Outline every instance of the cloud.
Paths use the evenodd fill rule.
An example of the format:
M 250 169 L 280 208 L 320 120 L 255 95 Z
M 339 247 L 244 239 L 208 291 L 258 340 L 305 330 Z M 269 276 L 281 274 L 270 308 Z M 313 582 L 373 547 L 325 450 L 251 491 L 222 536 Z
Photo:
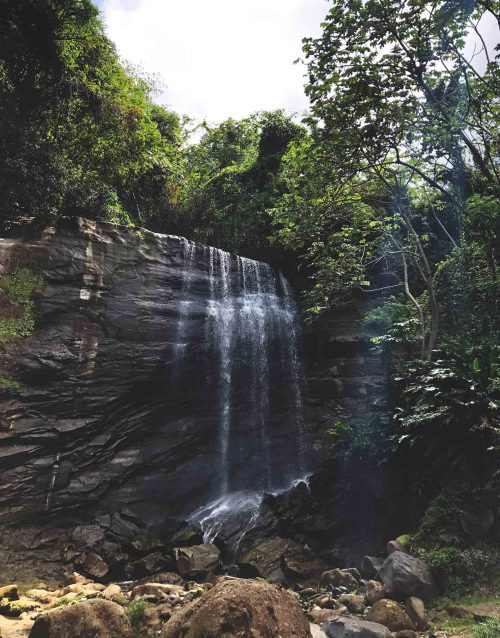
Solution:
M 165 87 L 158 101 L 181 113 L 215 122 L 231 117 L 240 118 L 259 110 L 282 108 L 302 112 L 307 108 L 307 100 L 303 92 L 304 66 L 292 64 L 301 54 L 301 41 L 304 36 L 319 34 L 321 21 L 329 10 L 326 0 L 211 0 L 100 0 L 100 6 L 109 36 L 115 43 L 121 56 L 129 62 L 162 77 Z

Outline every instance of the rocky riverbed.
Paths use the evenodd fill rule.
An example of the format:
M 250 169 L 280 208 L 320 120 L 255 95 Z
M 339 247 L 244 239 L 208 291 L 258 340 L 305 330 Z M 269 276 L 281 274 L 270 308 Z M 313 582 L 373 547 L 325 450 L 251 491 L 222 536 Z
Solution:
M 125 638 L 159 636 L 163 638 L 272 637 L 305 638 L 412 638 L 433 636 L 444 638 L 454 633 L 433 631 L 432 621 L 448 617 L 471 617 L 481 621 L 490 615 L 500 615 L 500 608 L 453 607 L 439 612 L 425 609 L 437 592 L 432 572 L 426 564 L 407 553 L 406 548 L 395 540 L 387 544 L 387 557 L 364 557 L 359 568 L 317 570 L 325 565 L 311 562 L 310 557 L 295 555 L 294 561 L 281 557 L 281 570 L 271 572 L 263 554 L 253 556 L 254 578 L 242 578 L 223 574 L 217 546 L 207 544 L 178 547 L 172 556 L 172 571 L 160 570 L 143 578 L 111 583 L 105 576 L 90 578 L 77 572 L 67 573 L 64 582 L 33 582 L 5 583 L 0 588 L 0 638 Z M 274 583 L 261 578 L 265 573 Z M 96 567 L 91 560 L 84 565 Z

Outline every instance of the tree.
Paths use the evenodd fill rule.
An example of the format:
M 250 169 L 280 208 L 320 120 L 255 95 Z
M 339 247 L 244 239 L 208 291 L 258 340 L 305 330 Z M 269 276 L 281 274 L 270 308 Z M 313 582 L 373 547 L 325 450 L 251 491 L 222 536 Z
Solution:
M 466 199 L 476 187 L 488 197 L 498 195 L 498 67 L 484 43 L 479 23 L 484 14 L 495 10 L 481 3 L 476 10 L 463 3 L 383 0 L 363 2 L 334 0 L 320 37 L 303 41 L 310 79 L 306 89 L 311 101 L 311 116 L 307 119 L 311 128 L 316 166 L 311 171 L 325 175 L 312 181 L 320 189 L 303 197 L 287 195 L 284 210 L 275 212 L 281 239 L 301 235 L 301 226 L 296 224 L 291 232 L 289 221 L 297 212 L 296 203 L 306 208 L 302 217 L 313 218 L 323 237 L 307 250 L 316 279 L 312 297 L 318 292 L 324 297 L 313 309 L 319 311 L 330 306 L 338 289 L 373 289 L 383 272 L 383 289 L 400 288 L 414 309 L 420 328 L 420 358 L 430 359 L 438 338 L 440 308 L 435 282 L 436 268 L 449 251 L 460 244 Z M 465 38 L 472 33 L 479 43 L 486 69 L 480 73 L 465 53 Z M 299 173 L 288 190 L 309 191 Z M 497 96 L 491 105 L 483 106 L 484 95 Z
M 229 119 L 215 127 L 206 127 L 206 131 L 199 143 L 190 147 L 186 155 L 186 179 L 184 187 L 184 223 L 195 237 L 208 243 L 214 243 L 226 249 L 257 257 L 269 256 L 268 236 L 271 232 L 270 217 L 266 212 L 284 192 L 280 177 L 281 161 L 290 143 L 304 135 L 305 129 L 282 111 L 259 113 L 239 121 Z
M 308 64 L 310 81 L 306 89 L 312 103 L 313 121 L 322 123 L 323 139 L 337 148 L 336 157 L 342 158 L 346 169 L 385 167 L 408 167 L 430 186 L 448 196 L 452 195 L 440 182 L 451 169 L 457 171 L 462 160 L 458 155 L 465 147 L 488 187 L 497 192 L 499 187 L 498 158 L 498 101 L 500 76 L 497 61 L 488 50 L 481 32 L 481 22 L 485 15 L 498 13 L 498 3 L 473 3 L 415 0 L 370 0 L 366 2 L 335 0 L 324 24 L 321 38 L 304 40 L 304 50 Z M 466 41 L 472 37 L 480 46 L 471 56 L 466 56 Z M 483 73 L 479 71 L 482 61 L 487 66 Z
M 147 220 L 147 209 L 152 200 L 144 201 L 144 192 L 156 193 L 154 186 L 160 178 L 169 186 L 163 194 L 166 208 L 179 171 L 179 154 L 178 131 L 165 135 L 168 116 L 151 103 L 151 83 L 137 72 L 121 64 L 113 45 L 105 35 L 97 10 L 90 0 L 5 0 L 0 9 L 0 142 L 2 149 L 0 164 L 0 186 L 3 196 L 4 222 L 35 217 L 50 220 L 62 214 L 79 214 L 125 222 Z M 169 125 L 174 132 L 176 116 L 171 113 Z M 142 213 L 136 203 L 142 194 Z

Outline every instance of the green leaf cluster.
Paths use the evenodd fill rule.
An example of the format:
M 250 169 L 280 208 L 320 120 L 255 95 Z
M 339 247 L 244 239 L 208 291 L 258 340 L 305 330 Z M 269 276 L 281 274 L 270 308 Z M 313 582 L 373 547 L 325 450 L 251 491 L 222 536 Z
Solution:
M 0 190 L 2 194 L 3 224 L 34 218 L 50 220 L 62 215 L 81 215 L 124 223 L 145 221 L 167 212 L 172 207 L 180 177 L 182 160 L 179 149 L 182 139 L 180 118 L 151 102 L 153 80 L 120 62 L 114 46 L 106 36 L 96 8 L 90 0 L 7 0 L 2 3 L 0 26 L 0 143 L 2 150 L 0 161 Z
M 0 344 L 24 338 L 30 335 L 34 327 L 33 309 L 34 309 L 33 293 L 44 286 L 44 277 L 27 267 L 17 267 L 8 273 L 0 276 L 0 291 L 9 303 L 10 310 L 8 316 L 0 316 Z

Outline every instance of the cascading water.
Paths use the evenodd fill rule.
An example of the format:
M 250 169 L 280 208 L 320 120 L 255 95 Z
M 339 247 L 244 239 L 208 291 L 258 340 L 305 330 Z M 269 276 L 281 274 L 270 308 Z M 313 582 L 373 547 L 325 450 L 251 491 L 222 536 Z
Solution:
M 218 478 L 213 500 L 196 511 L 191 519 L 202 527 L 206 541 L 211 541 L 225 528 L 240 529 L 242 533 L 236 533 L 236 543 L 253 523 L 264 493 L 283 491 L 306 472 L 300 419 L 302 374 L 299 353 L 299 329 L 297 308 L 287 280 L 267 264 L 236 256 L 212 247 L 205 249 L 207 300 L 205 330 L 207 361 L 207 404 L 215 421 L 216 438 L 214 442 L 218 465 L 214 470 Z M 195 245 L 183 240 L 183 294 L 188 296 L 192 285 L 196 251 Z M 186 325 L 191 308 L 189 300 L 183 300 L 179 317 L 177 343 L 181 344 L 187 339 Z M 278 455 L 287 462 L 276 463 Z M 249 430 L 252 434 L 250 445 L 248 435 Z

